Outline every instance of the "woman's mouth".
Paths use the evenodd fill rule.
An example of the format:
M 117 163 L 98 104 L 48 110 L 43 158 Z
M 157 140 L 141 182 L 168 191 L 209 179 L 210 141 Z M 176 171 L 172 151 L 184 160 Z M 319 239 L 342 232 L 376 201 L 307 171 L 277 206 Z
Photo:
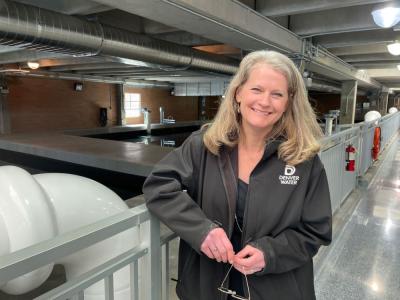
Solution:
M 259 110 L 255 108 L 251 108 L 251 110 L 259 114 L 261 114 L 267 116 L 271 114 L 271 112 L 270 112 Z

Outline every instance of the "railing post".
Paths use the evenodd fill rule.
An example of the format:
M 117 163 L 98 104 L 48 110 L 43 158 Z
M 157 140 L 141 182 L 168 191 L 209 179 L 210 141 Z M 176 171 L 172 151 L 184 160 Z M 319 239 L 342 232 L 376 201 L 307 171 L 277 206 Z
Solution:
M 149 300 L 161 300 L 161 292 L 162 288 L 161 275 L 161 254 L 160 231 L 160 223 L 158 219 L 150 213 L 150 230 L 149 245 L 150 267 L 150 283 Z
M 357 152 L 358 150 L 357 161 L 357 175 L 358 177 L 362 176 L 362 168 L 363 154 L 365 150 L 363 148 L 363 131 L 364 125 L 360 125 L 362 126 L 358 126 L 358 130 L 357 134 L 358 138 Z

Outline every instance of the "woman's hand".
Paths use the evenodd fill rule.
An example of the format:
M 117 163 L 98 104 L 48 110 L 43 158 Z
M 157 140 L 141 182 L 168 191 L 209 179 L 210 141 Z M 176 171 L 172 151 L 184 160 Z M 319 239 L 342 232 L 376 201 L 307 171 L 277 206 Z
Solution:
M 201 251 L 211 259 L 215 259 L 219 262 L 227 263 L 228 262 L 232 264 L 234 259 L 234 255 L 233 247 L 225 232 L 222 228 L 216 228 L 211 230 L 206 237 L 201 245 Z
M 265 262 L 264 255 L 262 251 L 250 245 L 246 245 L 242 250 L 235 255 L 233 264 L 235 268 L 240 272 L 246 275 L 252 274 L 262 270 L 265 266 Z

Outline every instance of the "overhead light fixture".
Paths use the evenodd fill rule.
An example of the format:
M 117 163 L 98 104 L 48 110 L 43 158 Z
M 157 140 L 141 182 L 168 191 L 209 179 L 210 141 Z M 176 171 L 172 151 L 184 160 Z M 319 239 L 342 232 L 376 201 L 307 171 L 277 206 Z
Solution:
M 396 43 L 389 44 L 388 43 L 387 48 L 390 54 L 397 56 L 400 55 L 400 43 L 398 42 L 394 42 Z
M 379 26 L 385 28 L 393 27 L 395 25 L 400 21 L 400 8 L 396 7 L 384 7 L 386 8 L 377 9 L 371 12 L 374 22 Z
M 34 70 L 39 68 L 39 66 L 40 66 L 38 62 L 27 62 L 27 64 L 29 68 Z

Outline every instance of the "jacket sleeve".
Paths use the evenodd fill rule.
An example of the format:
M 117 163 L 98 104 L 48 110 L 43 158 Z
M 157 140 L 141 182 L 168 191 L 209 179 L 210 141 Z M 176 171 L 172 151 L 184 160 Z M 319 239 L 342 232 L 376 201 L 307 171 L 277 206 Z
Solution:
M 184 240 L 195 250 L 200 253 L 200 248 L 201 244 L 210 230 L 218 226 L 208 219 L 198 204 L 192 197 L 197 194 L 198 187 L 196 185 L 198 176 L 202 150 L 204 149 L 200 134 L 193 134 L 178 148 L 171 152 L 156 165 L 146 180 L 143 187 L 143 191 L 148 209 L 173 231 Z
M 310 260 L 317 252 L 321 245 L 329 245 L 332 238 L 332 216 L 329 189 L 325 170 L 318 156 L 315 156 L 314 160 L 307 191 L 306 196 L 304 200 L 301 220 L 298 225 L 284 230 L 275 237 L 265 236 L 249 244 L 263 251 L 266 264 L 265 269 L 255 274 L 262 275 L 272 273 L 282 273 L 299 267 Z

